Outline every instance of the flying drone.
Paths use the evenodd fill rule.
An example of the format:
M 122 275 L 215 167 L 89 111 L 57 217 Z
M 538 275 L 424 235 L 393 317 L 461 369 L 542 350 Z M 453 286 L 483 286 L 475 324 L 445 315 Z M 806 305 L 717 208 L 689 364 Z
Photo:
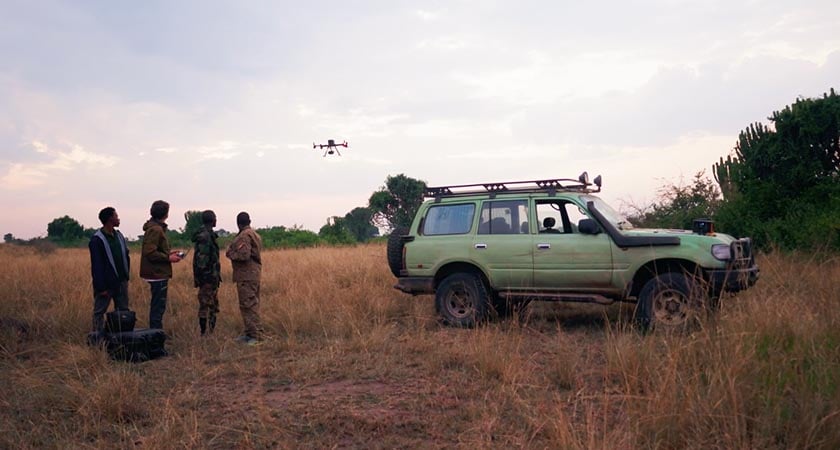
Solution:
M 341 157 L 341 154 L 337 147 L 348 148 L 348 142 L 344 141 L 340 143 L 336 143 L 334 139 L 329 139 L 326 144 L 317 144 L 313 143 L 313 149 L 319 148 L 320 149 L 326 149 L 323 155 L 325 158 L 328 154 L 331 155 L 336 154 Z

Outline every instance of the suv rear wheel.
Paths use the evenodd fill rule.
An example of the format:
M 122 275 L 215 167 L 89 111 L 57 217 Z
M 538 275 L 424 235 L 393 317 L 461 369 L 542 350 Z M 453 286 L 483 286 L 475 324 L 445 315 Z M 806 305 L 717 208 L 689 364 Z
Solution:
M 487 318 L 490 305 L 490 297 L 484 284 L 480 277 L 471 273 L 456 273 L 446 277 L 436 289 L 435 305 L 438 313 L 447 325 L 466 328 L 474 326 Z
M 704 302 L 704 297 L 690 277 L 680 273 L 669 272 L 654 277 L 645 284 L 640 292 L 636 312 L 636 321 L 645 330 L 657 328 L 663 329 L 687 329 L 696 324 L 700 317 Z

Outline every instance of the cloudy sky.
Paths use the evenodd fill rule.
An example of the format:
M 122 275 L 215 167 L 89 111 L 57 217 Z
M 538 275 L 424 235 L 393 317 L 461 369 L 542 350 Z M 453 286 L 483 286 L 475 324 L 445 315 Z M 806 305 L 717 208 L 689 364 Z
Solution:
M 316 231 L 327 219 L 363 205 L 388 175 L 403 173 L 435 185 L 577 176 L 583 170 L 604 176 L 604 198 L 615 205 L 649 202 L 663 183 L 688 179 L 731 151 L 740 130 L 801 96 L 813 97 L 840 86 L 840 4 L 837 0 L 769 1 L 755 0 L 487 1 L 146 1 L 142 2 L 3 0 L 0 21 L 0 208 L 0 231 L 23 239 L 45 234 L 48 221 L 67 214 L 89 227 L 99 226 L 96 215 L 106 205 L 117 207 L 127 236 L 139 235 L 152 201 L 163 198 L 172 204 L 170 226 L 181 228 L 183 211 L 212 208 L 220 215 L 219 227 L 234 229 L 235 213 L 248 209 L 256 226 L 297 225 Z M 342 158 L 324 158 L 310 144 L 333 138 L 351 143 Z

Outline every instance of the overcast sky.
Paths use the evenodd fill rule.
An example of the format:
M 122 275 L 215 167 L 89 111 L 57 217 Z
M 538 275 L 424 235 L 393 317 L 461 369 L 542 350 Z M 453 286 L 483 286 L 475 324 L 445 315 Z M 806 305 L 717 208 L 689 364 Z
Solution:
M 89 227 L 98 227 L 97 212 L 106 205 L 117 207 L 126 236 L 139 235 L 152 201 L 163 198 L 172 204 L 170 227 L 182 228 L 184 210 L 215 209 L 222 227 L 233 231 L 237 211 L 248 210 L 255 226 L 299 225 L 317 232 L 327 218 L 363 205 L 388 176 L 403 173 L 432 185 L 574 177 L 584 170 L 604 176 L 603 198 L 613 204 L 650 202 L 663 183 L 687 180 L 732 150 L 740 130 L 801 97 L 814 97 L 840 85 L 840 1 L 678 0 L 576 2 L 566 1 L 246 1 L 2 1 L 0 31 L 0 231 L 23 239 L 45 234 L 48 221 L 67 214 Z M 331 138 L 351 143 L 343 157 L 322 157 L 311 145 Z

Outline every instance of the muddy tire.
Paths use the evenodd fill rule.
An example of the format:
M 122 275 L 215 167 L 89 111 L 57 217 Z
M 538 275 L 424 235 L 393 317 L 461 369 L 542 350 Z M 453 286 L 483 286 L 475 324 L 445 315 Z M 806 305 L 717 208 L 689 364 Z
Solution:
M 645 284 L 640 292 L 635 314 L 636 323 L 645 331 L 651 331 L 655 329 L 684 331 L 693 329 L 701 318 L 706 301 L 704 295 L 690 277 L 679 273 L 669 272 L 654 277 Z
M 404 243 L 401 238 L 404 235 L 408 233 L 408 229 L 404 227 L 400 227 L 393 230 L 388 239 L 387 244 L 387 256 L 389 268 L 394 276 L 399 277 L 402 269 L 402 257 Z
M 470 273 L 455 273 L 445 278 L 436 289 L 435 305 L 438 313 L 444 323 L 450 326 L 464 328 L 470 328 L 486 320 L 491 307 L 490 302 L 491 298 L 482 280 L 478 275 Z

